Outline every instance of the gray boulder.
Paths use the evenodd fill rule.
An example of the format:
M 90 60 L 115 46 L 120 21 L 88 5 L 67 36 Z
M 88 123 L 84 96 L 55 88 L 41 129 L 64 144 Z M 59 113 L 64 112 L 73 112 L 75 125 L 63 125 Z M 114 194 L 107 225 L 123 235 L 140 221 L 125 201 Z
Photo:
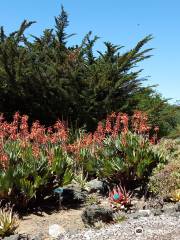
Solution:
M 175 208 L 176 212 L 180 212 L 180 202 L 177 202 Z
M 170 215 L 176 212 L 176 204 L 172 203 L 168 204 L 167 204 L 163 206 L 163 211 L 165 214 L 169 214 Z
M 11 235 L 9 236 L 4 238 L 4 240 L 19 240 L 20 239 L 20 235 L 18 234 L 13 234 L 15 235 Z
M 141 210 L 140 210 L 132 214 L 132 218 L 137 219 L 141 218 L 142 217 L 149 217 L 151 214 L 152 216 L 152 214 L 151 210 L 147 209 L 143 210 L 145 209 Z
M 9 236 L 4 238 L 4 240 L 29 240 L 29 236 L 26 234 L 13 234 L 15 235 L 11 235 Z
M 101 193 L 105 193 L 107 189 L 107 185 L 105 184 L 106 183 L 97 179 L 92 179 L 94 180 L 89 181 L 86 185 L 89 193 L 96 193 L 94 192 Z
M 87 195 L 86 191 L 82 191 L 82 190 L 78 185 L 74 184 L 71 184 L 66 186 L 61 188 L 61 187 L 54 190 L 54 194 L 57 198 L 57 200 L 60 199 L 60 200 L 63 205 L 66 204 L 70 204 L 81 203 L 85 202 Z
M 95 226 L 95 223 L 99 221 L 101 221 L 105 223 L 108 223 L 113 221 L 113 210 L 108 208 L 101 207 L 97 205 L 93 205 L 88 207 L 83 211 L 81 218 L 82 216 L 82 220 L 86 227 L 87 226 Z

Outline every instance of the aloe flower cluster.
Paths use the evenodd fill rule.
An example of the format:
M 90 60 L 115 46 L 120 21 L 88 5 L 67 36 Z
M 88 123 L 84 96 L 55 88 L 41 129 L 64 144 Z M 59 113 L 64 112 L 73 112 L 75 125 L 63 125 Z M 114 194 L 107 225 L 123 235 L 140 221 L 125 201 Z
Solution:
M 139 181 L 145 178 L 152 164 L 159 162 L 159 157 L 154 154 L 151 148 L 148 120 L 147 115 L 141 112 L 137 112 L 131 117 L 124 113 L 116 113 L 112 112 L 105 120 L 98 123 L 97 128 L 94 132 L 85 132 L 72 138 L 71 133 L 65 122 L 58 120 L 52 127 L 46 127 L 42 125 L 37 121 L 33 122 L 29 127 L 28 120 L 28 116 L 17 113 L 14 116 L 12 122 L 7 122 L 1 114 L 0 119 L 0 198 L 12 199 L 12 201 L 23 202 L 24 207 L 32 200 L 38 199 L 38 196 L 44 198 L 43 194 L 51 194 L 55 188 L 70 183 L 81 171 L 83 176 L 102 178 L 115 183 L 119 178 L 125 187 L 128 182 L 128 176 L 131 176 L 131 180 Z M 116 187 L 110 194 L 111 202 L 125 207 L 129 202 L 130 196 L 122 187 Z M 158 129 L 156 126 L 154 138 L 157 138 Z

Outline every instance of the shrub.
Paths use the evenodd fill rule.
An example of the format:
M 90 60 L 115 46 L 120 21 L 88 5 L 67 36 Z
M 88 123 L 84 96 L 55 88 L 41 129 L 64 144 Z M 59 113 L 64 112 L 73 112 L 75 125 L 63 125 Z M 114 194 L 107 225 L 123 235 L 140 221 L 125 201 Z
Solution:
M 179 156 L 180 152 L 180 142 L 178 140 L 166 139 L 162 139 L 157 143 L 159 144 L 154 145 L 153 148 L 155 152 L 156 152 L 160 155 L 164 157 L 165 162 L 164 163 L 168 162 L 169 161 L 173 158 L 177 158 Z
M 176 192 L 176 190 L 180 188 L 180 157 L 179 153 L 180 145 L 178 141 L 167 140 L 163 140 L 165 141 L 160 142 L 159 146 L 157 146 L 157 149 L 162 149 L 167 158 L 166 162 L 162 164 L 160 164 L 155 168 L 151 177 L 150 176 L 149 184 L 149 188 L 152 193 L 159 196 L 159 197 L 167 199 L 174 198 L 174 192 Z
M 170 199 L 173 192 L 174 191 L 179 188 L 180 188 L 180 160 L 174 160 L 161 167 L 161 169 L 159 168 L 155 169 L 152 176 L 150 177 L 149 186 L 150 191 L 154 194 L 160 197 L 165 199 L 169 198 Z
M 177 189 L 171 193 L 171 200 L 176 202 L 180 202 L 180 189 Z
M 7 205 L 4 207 L 1 206 L 0 211 L 0 237 L 3 237 L 8 236 L 14 233 L 18 226 L 18 218 L 17 214 L 13 213 L 13 208 L 8 205 Z

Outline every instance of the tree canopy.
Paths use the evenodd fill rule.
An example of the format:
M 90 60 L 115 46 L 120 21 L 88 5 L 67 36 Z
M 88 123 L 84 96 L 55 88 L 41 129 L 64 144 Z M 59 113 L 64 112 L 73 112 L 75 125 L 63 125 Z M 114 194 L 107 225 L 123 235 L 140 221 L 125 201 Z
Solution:
M 55 18 L 55 29 L 45 29 L 40 37 L 32 35 L 34 41 L 30 41 L 26 36 L 24 31 L 36 22 L 23 21 L 19 29 L 7 36 L 2 26 L 0 32 L 0 111 L 10 118 L 15 111 L 19 111 L 24 114 L 28 114 L 31 120 L 39 119 L 44 124 L 51 124 L 58 118 L 63 119 L 75 126 L 81 126 L 86 125 L 89 130 L 92 130 L 99 120 L 103 119 L 109 113 L 113 111 L 124 112 L 131 114 L 135 109 L 147 111 L 150 115 L 151 123 L 155 125 L 160 124 L 163 130 L 162 134 L 167 133 L 169 129 L 176 125 L 175 121 L 172 114 L 169 113 L 175 110 L 168 104 L 167 100 L 162 98 L 152 87 L 146 87 L 142 84 L 145 79 L 141 78 L 141 69 L 137 68 L 137 64 L 150 57 L 152 48 L 144 49 L 144 46 L 152 39 L 151 35 L 147 36 L 137 43 L 136 46 L 128 51 L 123 51 L 123 46 L 117 46 L 109 42 L 105 42 L 105 52 L 98 51 L 96 55 L 93 48 L 99 37 L 93 36 L 91 30 L 82 40 L 81 44 L 73 46 L 68 46 L 68 40 L 73 34 L 67 34 L 66 29 L 69 26 L 68 15 L 62 6 L 60 15 Z

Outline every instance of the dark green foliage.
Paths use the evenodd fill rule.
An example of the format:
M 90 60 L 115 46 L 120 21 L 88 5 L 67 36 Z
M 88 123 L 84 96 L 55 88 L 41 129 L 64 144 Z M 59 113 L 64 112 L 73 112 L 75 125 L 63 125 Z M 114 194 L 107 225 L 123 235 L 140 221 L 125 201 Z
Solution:
M 167 99 L 165 99 L 152 88 L 148 87 L 150 88 L 142 88 L 141 92 L 140 92 L 134 97 L 135 101 L 138 102 L 136 107 L 137 109 L 145 112 L 148 114 L 150 123 L 154 126 L 158 125 L 160 130 L 159 134 L 160 136 L 164 136 L 171 132 L 175 128 L 177 124 L 180 120 L 178 122 L 178 106 L 176 105 L 171 105 L 169 104 Z
M 175 124 L 173 117 L 170 113 L 172 109 L 159 95 L 153 94 L 152 88 L 144 88 L 141 86 L 142 82 L 140 75 L 141 70 L 135 68 L 138 63 L 150 57 L 150 49 L 143 50 L 144 45 L 152 39 L 150 35 L 138 42 L 136 46 L 127 52 L 121 53 L 122 47 L 116 46 L 109 42 L 104 43 L 106 48 L 105 52 L 98 52 L 98 55 L 94 55 L 93 47 L 99 37 L 92 37 L 91 31 L 87 34 L 80 45 L 67 47 L 67 39 L 73 35 L 65 33 L 69 23 L 67 14 L 62 7 L 60 15 L 55 18 L 55 30 L 51 29 L 45 29 L 41 37 L 33 36 L 34 41 L 29 41 L 24 33 L 27 28 L 31 26 L 34 22 L 30 22 L 24 21 L 18 30 L 6 36 L 2 26 L 0 34 L 0 112 L 4 113 L 9 120 L 15 111 L 19 111 L 24 114 L 28 114 L 31 120 L 39 119 L 44 124 L 51 124 L 58 118 L 64 119 L 75 126 L 80 126 L 87 125 L 88 130 L 92 130 L 100 119 L 104 118 L 109 113 L 113 111 L 121 111 L 131 114 L 134 109 L 148 110 L 153 123 L 160 123 L 162 128 L 167 130 L 167 124 L 174 126 Z M 163 130 L 162 134 L 167 133 Z
M 180 139 L 180 103 L 176 105 L 175 104 L 174 109 L 175 109 L 174 120 L 177 124 L 175 128 L 171 129 L 169 136 L 170 137 L 175 139 L 177 139 L 175 138 Z

